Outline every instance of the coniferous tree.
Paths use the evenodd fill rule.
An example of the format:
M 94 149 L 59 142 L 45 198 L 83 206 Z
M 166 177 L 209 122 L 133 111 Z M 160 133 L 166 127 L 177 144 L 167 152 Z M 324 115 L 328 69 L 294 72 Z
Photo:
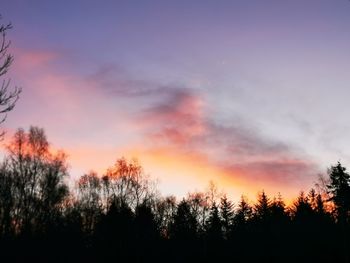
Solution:
M 208 219 L 206 223 L 206 233 L 207 253 L 209 257 L 209 259 L 220 259 L 222 247 L 223 240 L 222 223 L 219 213 L 219 211 L 218 207 L 214 201 L 211 207 Z
M 132 259 L 135 255 L 132 251 L 135 239 L 134 224 L 134 213 L 125 202 L 118 202 L 116 199 L 109 207 L 107 213 L 101 216 L 100 220 L 96 223 L 96 227 L 94 233 L 94 243 L 97 250 L 96 261 L 101 257 L 107 261 L 117 257 L 123 261 L 127 260 L 128 258 Z
M 350 176 L 347 172 L 345 167 L 342 166 L 340 162 L 336 165 L 331 167 L 328 171 L 330 182 L 327 186 L 330 194 L 331 194 L 331 199 L 336 207 L 337 217 L 339 222 L 344 223 L 348 221 L 350 209 Z
M 270 208 L 271 214 L 271 218 L 272 218 L 274 222 L 279 221 L 283 221 L 287 219 L 288 217 L 287 213 L 286 212 L 286 206 L 280 193 L 279 192 L 277 198 L 274 198 L 271 204 Z
M 310 190 L 307 197 L 308 197 L 308 200 L 312 208 L 315 209 L 316 207 L 316 202 L 317 194 L 315 189 L 313 188 L 311 189 Z
M 235 226 L 237 226 L 244 225 L 250 218 L 251 220 L 252 212 L 252 208 L 249 204 L 246 198 L 242 195 L 239 203 L 238 204 L 237 210 L 235 214 L 234 221 Z
M 191 210 L 189 203 L 185 200 L 182 200 L 178 205 L 176 215 L 175 213 L 173 223 L 171 226 L 171 237 L 174 239 L 185 241 L 186 240 L 195 240 L 197 235 L 197 231 L 198 223 L 196 219 L 196 217 Z
M 297 199 L 294 203 L 294 212 L 293 210 L 294 221 L 300 222 L 303 223 L 310 223 L 311 219 L 312 220 L 314 213 L 312 206 L 310 203 L 308 198 L 302 190 L 299 195 Z
M 33 127 L 28 131 L 18 130 L 8 148 L 8 155 L 0 166 L 0 244 L 4 252 L 11 262 L 30 260 L 38 262 L 66 262 L 68 255 L 73 262 L 130 261 L 145 262 L 165 260 L 176 262 L 201 261 L 254 262 L 348 262 L 349 241 L 348 243 L 349 226 L 345 196 L 348 177 L 344 167 L 339 164 L 330 173 L 329 193 L 332 198 L 328 199 L 325 194 L 312 189 L 306 195 L 302 191 L 292 206 L 287 207 L 280 194 L 271 201 L 264 191 L 259 194 L 256 202 L 252 207 L 243 195 L 234 213 L 232 202 L 224 195 L 220 200 L 220 206 L 217 205 L 214 196 L 199 192 L 192 194 L 178 203 L 174 197 L 163 198 L 149 190 L 149 181 L 143 179 L 141 167 L 135 162 L 129 163 L 123 158 L 102 177 L 93 172 L 84 175 L 77 182 L 77 192 L 69 192 L 64 180 L 68 173 L 64 154 L 52 154 L 43 130 Z M 333 217 L 325 202 L 333 204 L 337 210 Z M 22 252 L 15 254 L 9 252 L 14 248 Z M 55 259 L 50 255 L 56 253 Z M 291 254 L 289 248 L 294 249 Z
M 281 262 L 285 260 L 285 254 L 288 253 L 288 248 L 286 248 L 286 237 L 291 235 L 288 232 L 290 222 L 288 213 L 286 211 L 286 206 L 280 193 L 278 193 L 278 196 L 273 199 L 270 206 L 270 226 L 269 233 L 267 234 L 269 241 L 268 245 L 273 247 L 270 254 L 270 260 L 277 262 Z
M 262 191 L 261 194 L 259 194 L 256 205 L 255 204 L 254 210 L 254 214 L 256 218 L 256 219 L 264 221 L 268 220 L 270 213 L 271 202 L 264 191 Z
M 198 255 L 196 247 L 198 246 L 198 223 L 196 215 L 191 211 L 190 203 L 184 199 L 177 205 L 177 210 L 172 223 L 170 227 L 170 238 L 173 242 L 172 241 L 173 249 L 172 247 L 173 255 L 173 261 L 178 262 L 190 261 L 195 260 L 196 256 Z
M 320 215 L 325 215 L 326 213 L 326 211 L 323 199 L 322 198 L 321 194 L 317 194 L 315 202 L 315 208 L 314 208 L 316 212 Z
M 231 201 L 230 202 L 225 194 L 221 199 L 220 202 L 220 215 L 222 219 L 222 223 L 223 233 L 225 239 L 228 239 L 232 231 L 233 221 L 234 217 L 233 204 Z
M 207 237 L 211 240 L 215 242 L 219 242 L 223 238 L 222 229 L 222 222 L 219 214 L 219 210 L 215 202 L 214 202 L 211 207 L 209 217 L 206 224 L 206 229 Z
M 159 229 L 156 222 L 155 217 L 150 204 L 146 202 L 143 202 L 136 207 L 135 212 L 134 226 L 135 234 L 135 250 L 137 250 L 136 257 L 139 261 L 154 261 L 156 257 L 156 250 L 159 245 L 158 243 L 159 239 Z
M 349 224 L 350 202 L 350 176 L 345 167 L 338 161 L 337 165 L 331 167 L 328 171 L 330 181 L 327 186 L 330 196 L 331 196 L 330 200 L 334 203 L 337 220 L 340 226 L 339 230 L 341 233 L 338 238 L 342 240 L 341 249 L 343 257 L 345 261 L 349 261 L 349 255 L 350 243 L 348 238 L 350 231 Z

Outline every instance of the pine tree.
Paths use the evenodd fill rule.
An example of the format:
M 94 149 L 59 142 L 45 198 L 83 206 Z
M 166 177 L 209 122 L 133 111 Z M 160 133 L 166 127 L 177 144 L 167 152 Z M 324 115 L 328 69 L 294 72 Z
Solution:
M 268 220 L 268 219 L 270 216 L 271 212 L 270 210 L 271 206 L 271 202 L 264 191 L 262 191 L 258 198 L 257 203 L 254 208 L 254 215 L 256 219 L 264 221 Z
M 315 209 L 318 214 L 326 214 L 326 212 L 323 199 L 322 198 L 321 194 L 317 194 L 315 202 Z
M 185 240 L 189 241 L 195 239 L 197 232 L 198 223 L 196 219 L 196 217 L 192 212 L 189 204 L 186 200 L 182 200 L 178 205 L 176 214 L 175 214 L 174 218 L 173 223 L 170 228 L 171 235 L 171 239 L 172 238 L 179 240 Z
M 229 237 L 231 230 L 233 222 L 234 214 L 233 208 L 233 204 L 232 202 L 228 200 L 226 195 L 225 195 L 221 198 L 220 207 L 220 215 L 222 219 L 222 224 L 224 237 L 227 239 Z
M 277 198 L 274 198 L 271 204 L 270 211 L 271 209 L 271 216 L 275 221 L 279 221 L 279 222 L 283 221 L 288 218 L 287 217 L 286 210 L 286 206 L 280 193 L 279 192 Z
M 214 241 L 218 241 L 222 239 L 223 235 L 222 234 L 222 223 L 219 214 L 219 210 L 215 202 L 214 202 L 211 207 L 211 208 L 208 220 L 207 219 L 206 230 L 207 236 L 210 240 Z
M 348 219 L 350 208 L 350 175 L 346 172 L 346 168 L 342 166 L 340 162 L 336 166 L 332 166 L 328 171 L 329 176 L 330 178 L 330 182 L 327 186 L 328 190 L 331 195 L 331 199 L 334 203 L 336 208 L 338 220 L 339 222 L 344 223 L 348 221 Z
M 236 217 L 235 215 L 234 220 L 235 226 L 238 226 L 243 225 L 251 218 L 252 214 L 252 208 L 248 203 L 246 197 L 242 196 L 241 195 L 241 199 L 239 203 L 238 204 L 238 208 L 236 212 Z
M 307 196 L 306 197 L 303 191 L 301 191 L 297 199 L 294 203 L 294 220 L 298 222 L 310 223 L 314 217 L 314 212 Z

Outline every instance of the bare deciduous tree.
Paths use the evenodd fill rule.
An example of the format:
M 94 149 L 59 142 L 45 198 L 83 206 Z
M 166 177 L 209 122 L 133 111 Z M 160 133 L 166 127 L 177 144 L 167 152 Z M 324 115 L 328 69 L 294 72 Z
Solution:
M 0 124 L 4 122 L 7 116 L 7 113 L 13 109 L 18 99 L 21 92 L 21 88 L 15 87 L 14 89 L 10 89 L 10 79 L 3 79 L 1 83 L 0 92 Z M 9 54 L 8 50 L 10 46 L 11 42 L 6 39 L 7 32 L 12 28 L 11 22 L 7 24 L 0 24 L 0 77 L 3 77 L 8 71 L 14 59 L 13 55 Z M 0 132 L 0 138 L 3 138 L 4 132 Z M 0 18 L 1 20 L 1 15 Z

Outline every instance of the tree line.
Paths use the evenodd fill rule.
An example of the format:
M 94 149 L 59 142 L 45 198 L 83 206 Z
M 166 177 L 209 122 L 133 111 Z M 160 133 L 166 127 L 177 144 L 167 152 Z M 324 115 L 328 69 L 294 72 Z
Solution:
M 92 172 L 82 175 L 75 183 L 75 187 L 68 187 L 69 177 L 66 155 L 62 152 L 52 153 L 44 130 L 37 127 L 31 127 L 28 132 L 19 128 L 6 148 L 7 153 L 0 165 L 0 258 L 5 258 L 12 262 L 34 261 L 39 262 L 139 262 L 160 261 L 179 262 L 198 261 L 259 262 L 349 262 L 350 176 L 340 162 L 328 169 L 328 178 L 309 192 L 301 192 L 292 205 L 286 206 L 281 195 L 271 198 L 264 191 L 260 192 L 255 203 L 251 203 L 243 196 L 235 204 L 224 194 L 220 194 L 215 185 L 211 184 L 207 191 L 190 193 L 185 197 L 178 200 L 173 196 L 162 196 L 158 191 L 156 185 L 144 172 L 141 165 L 135 160 L 129 161 L 123 158 L 119 159 L 102 176 Z

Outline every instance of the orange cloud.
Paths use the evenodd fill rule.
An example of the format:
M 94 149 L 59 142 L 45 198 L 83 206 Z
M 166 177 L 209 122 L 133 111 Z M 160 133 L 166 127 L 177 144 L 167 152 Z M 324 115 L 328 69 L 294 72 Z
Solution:
M 228 194 L 234 200 L 238 200 L 242 194 L 246 195 L 250 200 L 255 200 L 257 193 L 263 190 L 272 197 L 277 195 L 280 189 L 288 204 L 297 195 L 300 189 L 295 187 L 295 185 L 286 185 L 271 180 L 253 181 L 247 173 L 239 170 L 229 170 L 214 163 L 206 156 L 198 153 L 189 153 L 173 147 L 154 148 L 148 149 L 141 147 L 136 147 L 122 150 L 124 157 L 131 158 L 137 157 L 145 169 L 146 173 L 150 173 L 151 177 L 159 179 L 159 183 L 163 193 L 170 194 L 175 194 L 179 197 L 185 196 L 189 191 L 202 191 L 206 189 L 210 181 L 215 182 L 221 190 Z M 262 178 L 268 174 L 261 174 Z

